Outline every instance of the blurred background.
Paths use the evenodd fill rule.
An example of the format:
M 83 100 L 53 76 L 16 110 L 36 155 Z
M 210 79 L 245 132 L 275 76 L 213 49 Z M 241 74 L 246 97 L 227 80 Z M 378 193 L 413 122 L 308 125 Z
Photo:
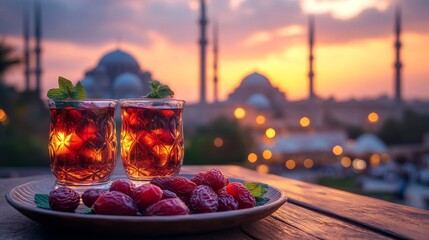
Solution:
M 423 0 L 219 0 L 125 0 L 121 1 L 105 0 L 0 0 L 0 178 L 50 173 L 47 147 L 49 126 L 49 113 L 46 103 L 46 90 L 57 86 L 57 78 L 61 75 L 76 82 L 81 80 L 90 98 L 116 98 L 138 97 L 148 93 L 148 81 L 159 80 L 175 90 L 175 97 L 188 101 L 184 111 L 185 141 L 185 164 L 231 164 L 243 166 L 264 173 L 271 173 L 429 210 L 429 69 L 427 64 L 429 35 L 429 1 Z

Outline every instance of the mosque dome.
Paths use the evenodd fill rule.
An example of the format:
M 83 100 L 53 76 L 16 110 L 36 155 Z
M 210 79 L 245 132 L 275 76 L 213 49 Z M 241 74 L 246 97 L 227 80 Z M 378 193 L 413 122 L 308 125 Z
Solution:
M 141 96 L 144 88 L 143 82 L 141 80 L 138 76 L 132 73 L 126 72 L 127 73 L 123 73 L 116 77 L 113 83 L 113 89 L 115 89 L 115 93 L 116 97 L 122 97 L 120 98 L 129 97 L 137 97 Z
M 350 149 L 353 153 L 357 154 L 372 153 L 383 153 L 387 151 L 387 147 L 382 140 L 375 135 L 373 134 L 367 134 L 369 133 L 361 135 L 357 138 L 354 146 Z
M 106 67 L 108 67 L 112 65 L 118 65 L 116 64 L 124 65 L 128 65 L 130 66 L 139 68 L 139 65 L 135 58 L 128 53 L 124 51 L 117 49 L 106 54 L 101 58 L 98 65 L 100 66 L 102 65 Z
M 99 65 L 93 70 L 97 73 L 105 73 L 106 71 L 106 67 L 103 65 Z
M 92 77 L 86 76 L 85 78 L 81 80 L 81 83 L 85 90 L 87 94 L 87 95 L 91 97 L 96 90 L 97 87 L 96 86 L 95 79 Z
M 143 85 L 139 77 L 134 74 L 126 72 L 118 76 L 114 81 L 113 87 L 116 88 L 127 86 L 132 87 L 139 88 L 143 88 Z
M 256 107 L 263 108 L 267 108 L 271 107 L 271 104 L 269 99 L 264 95 L 259 93 L 255 93 L 248 98 L 246 102 L 247 104 L 252 105 Z
M 257 72 L 253 72 L 245 77 L 242 81 L 240 87 L 248 87 L 267 88 L 272 88 L 271 84 L 268 78 L 261 74 Z

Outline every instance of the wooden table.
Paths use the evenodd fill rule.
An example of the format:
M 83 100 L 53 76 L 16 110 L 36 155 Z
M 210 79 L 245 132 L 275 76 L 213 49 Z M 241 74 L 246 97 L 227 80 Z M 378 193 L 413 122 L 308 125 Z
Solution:
M 325 187 L 272 175 L 261 174 L 241 167 L 233 166 L 186 166 L 181 170 L 185 173 L 193 173 L 216 167 L 228 176 L 242 178 L 247 180 L 264 182 L 282 189 L 289 197 L 288 202 L 272 215 L 252 224 L 223 231 L 187 236 L 178 236 L 177 239 L 345 239 L 384 239 L 388 238 L 399 239 L 429 239 L 429 211 L 417 209 L 345 192 Z M 124 239 L 120 236 L 95 236 L 90 233 L 74 232 L 65 232 L 61 229 L 50 229 L 27 218 L 7 204 L 3 196 L 0 200 L 0 239 L 61 239 L 88 239 Z M 30 177 L 6 179 L 0 180 L 0 194 L 4 196 L 7 191 L 15 186 L 29 181 L 42 179 L 47 177 L 46 175 Z

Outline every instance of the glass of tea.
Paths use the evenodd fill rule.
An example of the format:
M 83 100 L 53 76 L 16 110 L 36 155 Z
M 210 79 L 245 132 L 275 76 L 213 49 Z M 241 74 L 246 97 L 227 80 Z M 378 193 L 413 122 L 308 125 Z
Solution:
M 51 119 L 50 126 L 49 143 L 48 147 L 49 151 L 51 169 L 59 185 L 93 185 L 106 183 L 112 174 L 116 162 L 117 150 L 115 116 L 116 100 L 48 100 Z
M 163 99 L 144 98 L 140 99 L 120 99 L 122 125 L 121 132 L 121 139 L 120 144 L 122 161 L 127 175 L 131 180 L 147 180 L 159 176 L 172 176 L 178 174 L 182 166 L 184 154 L 184 142 L 182 116 L 182 111 L 185 103 L 183 100 L 169 99 Z

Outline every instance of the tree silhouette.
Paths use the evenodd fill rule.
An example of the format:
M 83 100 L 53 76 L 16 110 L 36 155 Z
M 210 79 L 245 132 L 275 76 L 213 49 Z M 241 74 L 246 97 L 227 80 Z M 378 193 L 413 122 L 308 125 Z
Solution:
M 21 59 L 19 57 L 15 56 L 15 48 L 14 48 L 6 43 L 3 38 L 0 41 L 0 85 L 3 84 L 3 81 L 5 73 L 13 67 L 21 63 Z
M 189 138 L 186 150 L 184 163 L 187 164 L 203 165 L 214 164 L 221 164 L 242 163 L 246 160 L 247 155 L 253 144 L 252 136 L 249 130 L 243 128 L 235 121 L 228 120 L 224 118 L 220 118 L 209 124 L 198 128 L 193 135 Z M 213 144 L 216 138 L 222 139 L 222 145 L 217 147 Z
M 423 114 L 419 114 L 411 110 L 406 110 L 403 119 L 399 121 L 398 120 L 390 119 L 385 122 L 380 130 L 379 129 L 378 135 L 385 143 L 389 145 L 396 144 L 419 144 L 423 142 L 423 138 L 425 134 L 429 132 L 429 115 Z

